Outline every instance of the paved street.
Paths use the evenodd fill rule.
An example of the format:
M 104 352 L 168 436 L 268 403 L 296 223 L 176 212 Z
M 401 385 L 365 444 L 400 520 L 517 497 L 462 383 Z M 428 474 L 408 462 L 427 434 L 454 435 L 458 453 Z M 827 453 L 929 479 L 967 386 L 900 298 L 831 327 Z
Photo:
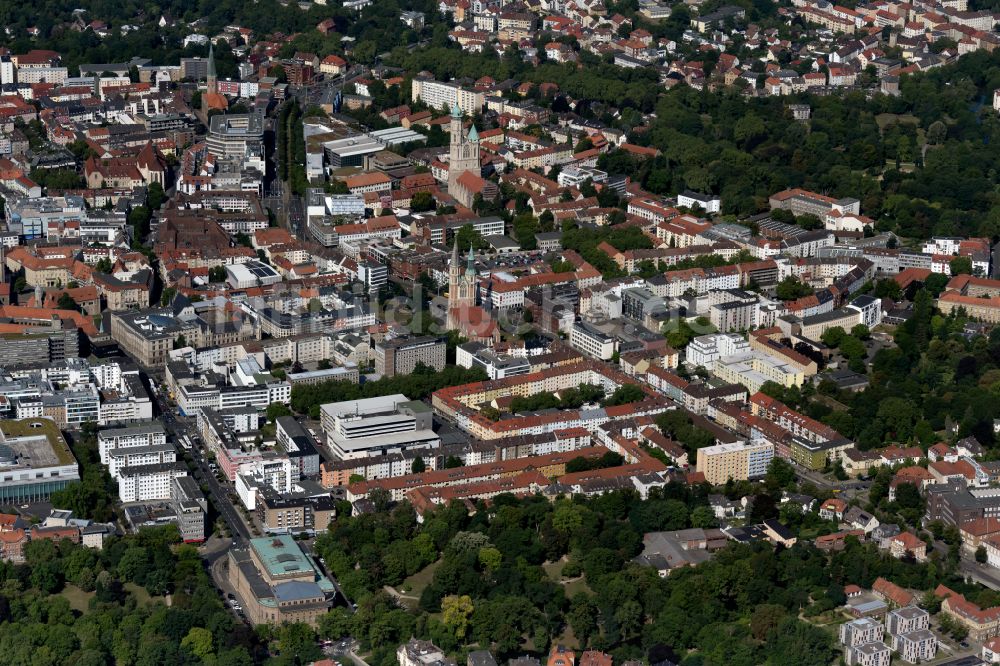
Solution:
M 228 497 L 229 492 L 228 487 L 222 485 L 209 467 L 203 452 L 199 446 L 193 446 L 190 453 L 200 473 L 201 479 L 208 488 L 210 501 L 225 522 L 237 546 L 251 538 L 250 532 L 239 513 L 234 507 Z M 176 438 L 182 435 L 192 436 L 196 434 L 193 421 L 175 414 L 162 396 L 158 396 L 158 404 L 168 435 Z M 208 524 L 207 529 L 212 530 L 213 526 Z
M 974 560 L 962 559 L 959 565 L 959 569 L 962 574 L 981 584 L 994 590 L 1000 590 L 1000 572 L 986 565 L 980 564 Z
M 821 488 L 833 489 L 842 492 L 841 498 L 846 500 L 863 493 L 869 489 L 871 485 L 870 481 L 847 480 L 843 481 L 837 481 L 819 472 L 807 470 L 798 465 L 794 465 L 795 472 L 800 481 L 804 481 L 812 483 Z

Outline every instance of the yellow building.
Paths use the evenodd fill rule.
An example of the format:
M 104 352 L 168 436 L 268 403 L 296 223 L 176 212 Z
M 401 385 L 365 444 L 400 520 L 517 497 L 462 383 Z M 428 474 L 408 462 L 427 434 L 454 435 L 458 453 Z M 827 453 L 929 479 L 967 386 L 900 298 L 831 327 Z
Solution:
M 286 623 L 301 622 L 315 626 L 321 617 L 327 613 L 335 595 L 335 586 L 320 571 L 310 557 L 306 555 L 290 535 L 281 535 L 251 539 L 248 548 L 229 550 L 229 581 L 244 604 L 248 618 L 252 624 L 280 625 Z

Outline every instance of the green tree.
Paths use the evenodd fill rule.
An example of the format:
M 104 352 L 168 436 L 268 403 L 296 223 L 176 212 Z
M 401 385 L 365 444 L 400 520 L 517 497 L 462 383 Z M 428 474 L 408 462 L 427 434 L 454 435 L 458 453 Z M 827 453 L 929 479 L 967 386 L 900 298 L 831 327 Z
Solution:
M 203 660 L 208 659 L 213 652 L 213 637 L 212 632 L 207 629 L 199 627 L 192 627 L 187 634 L 181 641 L 181 647 L 187 650 L 197 657 Z
M 147 205 L 150 210 L 158 210 L 162 204 L 167 200 L 162 185 L 155 181 L 150 183 L 147 189 Z
M 336 607 L 320 618 L 318 632 L 321 637 L 330 640 L 336 640 L 344 637 L 350 635 L 352 628 L 351 614 L 344 607 Z
M 266 409 L 266 417 L 268 421 L 273 423 L 276 422 L 277 418 L 287 416 L 292 416 L 292 413 L 288 406 L 282 403 L 270 403 Z
M 949 266 L 952 276 L 963 274 L 971 275 L 973 272 L 972 262 L 970 257 L 960 256 L 954 258 L 949 262 Z
M 584 592 L 578 592 L 571 598 L 569 611 L 567 617 L 574 634 L 583 645 L 587 644 L 589 640 L 597 631 L 600 609 L 589 595 Z
M 880 279 L 875 284 L 873 295 L 878 298 L 890 298 L 899 301 L 902 297 L 902 291 L 897 282 L 892 279 Z
M 459 228 L 456 234 L 457 241 L 460 252 L 467 252 L 470 247 L 475 250 L 482 250 L 487 249 L 488 245 L 479 232 L 470 224 L 466 224 Z
M 821 340 L 826 346 L 834 348 L 839 347 L 841 341 L 846 334 L 845 330 L 841 326 L 836 326 L 828 329 L 821 334 Z
M 776 287 L 776 294 L 777 298 L 784 301 L 789 300 L 794 300 L 814 293 L 812 287 L 801 282 L 795 277 L 790 275 L 779 282 Z
M 283 657 L 287 659 L 294 659 L 294 663 L 308 663 L 322 658 L 323 654 L 316 642 L 316 633 L 309 625 L 302 623 L 283 624 L 277 631 L 278 644 Z
M 63 310 L 78 311 L 79 307 L 75 300 L 67 293 L 63 292 L 60 296 L 57 305 L 57 309 Z
M 467 595 L 450 595 L 443 598 L 441 604 L 443 622 L 454 634 L 456 638 L 461 639 L 465 637 L 469 624 L 469 619 L 474 610 L 472 599 Z
M 759 641 L 765 641 L 778 627 L 787 614 L 784 607 L 772 604 L 761 604 L 754 609 L 750 617 L 750 629 L 752 637 Z
M 413 194 L 411 198 L 411 210 L 415 212 L 420 212 L 432 210 L 435 208 L 435 202 L 433 197 L 430 192 L 422 191 Z
M 499 569 L 502 562 L 502 554 L 500 550 L 492 547 L 485 547 L 479 549 L 478 560 L 481 566 L 489 573 L 495 572 Z
M 718 526 L 718 522 L 713 511 L 709 506 L 702 505 L 694 508 L 691 512 L 690 518 L 692 527 L 701 528 L 709 528 Z
M 172 287 L 164 288 L 164 289 L 161 295 L 161 305 L 164 306 L 168 305 L 173 299 L 176 293 L 176 289 Z

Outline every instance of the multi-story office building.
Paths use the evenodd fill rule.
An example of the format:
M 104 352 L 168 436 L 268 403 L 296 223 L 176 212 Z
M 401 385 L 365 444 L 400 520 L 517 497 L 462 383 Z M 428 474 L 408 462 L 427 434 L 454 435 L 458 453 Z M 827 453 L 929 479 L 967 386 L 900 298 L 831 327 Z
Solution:
M 441 441 L 432 428 L 432 411 L 426 404 L 420 401 L 411 401 L 401 394 L 326 404 L 321 406 L 321 424 L 331 450 L 339 459 L 349 459 L 436 445 Z
M 60 490 L 70 483 L 80 479 L 78 465 L 65 439 L 54 421 L 44 418 L 30 418 L 21 420 L 0 420 L 0 502 L 15 504 L 47 500 L 54 491 Z
M 622 314 L 626 317 L 641 322 L 649 315 L 653 313 L 666 311 L 666 304 L 663 298 L 655 295 L 649 290 L 645 288 L 630 288 L 622 291 L 621 295 L 622 303 Z
M 585 354 L 601 360 L 609 360 L 613 357 L 615 350 L 615 341 L 613 337 L 603 332 L 587 322 L 579 321 L 574 323 L 570 330 L 569 341 L 571 346 Z
M 304 532 L 312 534 L 327 530 L 335 516 L 336 502 L 327 492 L 317 495 L 306 493 L 294 493 L 282 495 L 269 488 L 263 488 L 258 491 L 256 506 L 256 514 L 261 525 L 268 533 L 299 533 Z
M 376 372 L 386 377 L 411 374 L 419 363 L 438 371 L 443 370 L 446 364 L 446 344 L 444 339 L 429 336 L 397 338 L 378 343 L 374 347 L 375 367 Z
M 48 328 L 27 329 L 17 336 L 0 336 L 0 355 L 7 367 L 33 364 L 79 357 L 80 331 L 70 322 L 63 323 L 54 320 Z
M 176 517 L 175 521 L 177 525 L 182 540 L 187 543 L 197 543 L 205 540 L 205 526 L 207 511 L 207 501 L 194 478 L 189 476 L 174 476 L 171 483 L 170 503 Z
M 171 311 L 159 311 L 114 313 L 111 320 L 112 336 L 124 350 L 141 364 L 148 367 L 161 366 L 166 362 L 169 353 L 174 347 L 174 342 L 183 339 L 187 344 L 198 345 L 201 340 L 201 328 L 197 321 L 183 320 L 173 317 Z
M 86 422 L 100 422 L 100 397 L 96 388 L 92 385 L 71 390 L 61 391 L 41 397 L 43 405 L 43 414 L 52 419 L 61 426 L 68 427 L 77 427 Z
M 351 364 L 345 367 L 334 367 L 322 370 L 306 371 L 299 373 L 287 373 L 286 378 L 292 387 L 303 384 L 310 385 L 324 383 L 330 381 L 348 381 L 354 383 L 359 382 L 359 371 L 356 365 Z
M 277 419 L 275 423 L 275 437 L 278 444 L 286 453 L 296 471 L 296 478 L 306 477 L 310 478 L 317 477 L 320 473 L 320 457 L 312 437 L 295 417 L 285 416 Z
M 243 158 L 249 154 L 262 154 L 262 146 L 264 131 L 264 118 L 262 113 L 253 113 L 249 114 L 220 114 L 211 117 L 207 145 L 208 151 L 218 157 L 230 157 Z

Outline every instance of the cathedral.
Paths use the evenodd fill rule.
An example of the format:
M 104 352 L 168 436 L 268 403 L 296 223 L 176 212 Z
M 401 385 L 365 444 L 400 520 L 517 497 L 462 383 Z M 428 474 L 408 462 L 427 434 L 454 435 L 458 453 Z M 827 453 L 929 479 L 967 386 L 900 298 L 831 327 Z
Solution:
M 448 330 L 460 329 L 463 312 L 476 305 L 477 285 L 473 251 L 470 246 L 464 275 L 460 268 L 459 259 L 458 242 L 456 237 L 449 269 L 448 316 Z
M 481 191 L 485 182 L 481 177 L 480 146 L 478 132 L 473 124 L 467 135 L 463 135 L 463 115 L 458 106 L 454 105 L 451 112 L 449 161 L 448 168 L 448 193 L 464 206 L 471 207 L 475 195 Z
M 465 338 L 470 341 L 480 342 L 490 347 L 500 341 L 500 329 L 489 313 L 477 304 L 478 292 L 478 283 L 472 247 L 470 248 L 464 273 L 461 269 L 457 239 L 456 239 L 449 268 L 449 281 L 447 326 L 448 330 L 457 330 Z

